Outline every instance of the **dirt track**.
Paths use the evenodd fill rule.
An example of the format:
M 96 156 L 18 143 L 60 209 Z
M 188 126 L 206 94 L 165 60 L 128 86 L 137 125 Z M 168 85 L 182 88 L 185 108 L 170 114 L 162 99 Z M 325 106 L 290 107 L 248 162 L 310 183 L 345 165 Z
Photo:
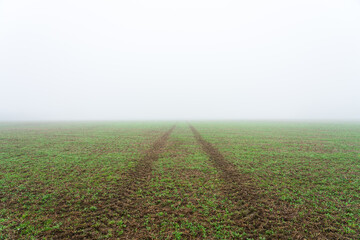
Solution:
M 132 189 L 135 187 L 137 188 L 139 184 L 140 184 L 146 181 L 150 176 L 150 174 L 152 170 L 152 163 L 158 159 L 158 156 L 160 152 L 166 143 L 170 135 L 175 128 L 175 126 L 172 127 L 172 128 L 168 130 L 165 134 L 155 141 L 151 148 L 147 151 L 145 156 L 142 160 L 138 162 L 134 169 L 128 171 L 127 175 L 128 175 L 126 179 L 128 180 L 124 186 L 124 189 Z
M 109 225 L 109 219 L 119 220 L 125 217 L 125 222 L 126 226 L 121 238 L 126 239 L 141 239 L 149 237 L 144 228 L 142 216 L 148 211 L 145 208 L 145 199 L 135 193 L 139 190 L 144 189 L 151 177 L 152 167 L 152 163 L 157 160 L 170 135 L 176 126 L 174 126 L 153 143 L 152 147 L 147 151 L 143 159 L 138 161 L 137 165 L 125 173 L 123 180 L 119 185 L 111 190 L 110 195 L 100 197 L 100 199 L 92 203 L 83 203 L 89 206 L 97 206 L 96 210 L 82 216 L 70 209 L 68 213 L 63 215 L 67 217 L 77 216 L 79 221 L 75 228 L 69 225 L 60 232 L 56 230 L 50 233 L 58 239 L 95 239 L 106 234 L 113 227 Z M 285 239 L 291 236 L 294 239 L 303 239 L 306 235 L 298 225 L 293 220 L 297 213 L 289 205 L 273 196 L 265 195 L 261 189 L 257 187 L 253 180 L 248 176 L 239 172 L 236 166 L 226 160 L 222 154 L 210 143 L 203 139 L 199 133 L 194 127 L 190 126 L 195 138 L 209 157 L 214 166 L 219 170 L 220 175 L 226 183 L 222 190 L 225 196 L 235 203 L 234 213 L 231 219 L 235 225 L 243 228 L 246 232 L 253 233 L 255 228 L 258 232 L 254 235 L 247 235 L 247 237 L 256 237 L 260 234 L 265 234 L 268 229 L 276 229 L 276 235 L 271 237 L 275 239 Z M 95 228 L 98 233 L 94 232 L 94 224 L 99 225 Z M 137 228 L 137 232 L 133 231 Z
M 192 211 L 188 204 L 196 206 L 201 209 L 199 190 L 204 184 L 194 181 L 190 188 L 183 187 L 189 185 L 188 179 L 197 179 L 201 178 L 203 182 L 210 182 L 214 179 L 222 179 L 216 189 L 205 193 L 204 199 L 210 198 L 207 194 L 221 196 L 212 202 L 222 207 L 222 198 L 230 202 L 227 212 L 231 212 L 226 219 L 229 227 L 235 227 L 246 233 L 246 238 L 256 239 L 260 236 L 266 236 L 270 239 L 316 239 L 308 234 L 310 233 L 318 239 L 337 239 L 329 232 L 321 231 L 321 220 L 316 224 L 311 225 L 314 221 L 308 211 L 291 206 L 288 202 L 280 200 L 276 193 L 266 193 L 250 175 L 241 172 L 238 167 L 226 159 L 217 148 L 203 138 L 193 126 L 189 125 L 196 141 L 192 139 L 190 145 L 197 145 L 198 151 L 202 148 L 208 157 L 204 156 L 205 161 L 214 167 L 216 174 L 205 174 L 198 169 L 177 168 L 165 170 L 171 177 L 161 172 L 153 171 L 153 164 L 164 151 L 172 156 L 175 166 L 181 166 L 190 146 L 175 137 L 169 140 L 171 134 L 175 128 L 175 125 L 159 137 L 136 163 L 125 172 L 119 172 L 122 180 L 113 182 L 94 199 L 90 197 L 80 198 L 64 192 L 56 207 L 52 208 L 43 207 L 47 217 L 61 223 L 61 228 L 44 231 L 37 235 L 38 238 L 61 239 L 151 239 L 151 237 L 158 236 L 163 218 L 159 213 L 165 213 L 174 218 L 199 222 L 208 229 L 213 228 L 212 222 L 200 213 Z M 180 194 L 176 193 L 168 194 L 155 194 L 149 182 L 155 179 L 162 179 L 173 183 L 176 178 L 178 182 L 178 188 L 185 190 Z M 153 228 L 148 229 L 144 223 L 146 218 L 152 220 Z M 189 232 L 184 231 L 182 236 L 187 239 L 191 239 L 195 237 Z M 160 185 L 159 189 L 165 193 L 170 191 L 166 184 Z M 212 217 L 222 213 L 224 209 L 220 207 L 213 212 Z M 169 202 L 178 204 L 179 208 L 169 208 Z M 172 236 L 172 232 L 162 232 L 163 236 Z M 303 216 L 299 218 L 299 211 L 304 212 Z M 206 239 L 215 239 L 210 235 Z M 311 227 L 304 228 L 304 223 Z M 187 129 L 189 135 L 191 140 L 191 132 Z M 123 224 L 120 228 L 119 221 Z M 202 235 L 197 235 L 200 239 Z
M 238 225 L 251 232 L 255 229 L 257 229 L 259 233 L 265 234 L 268 229 L 277 229 L 277 236 L 271 236 L 275 239 L 286 239 L 290 237 L 293 239 L 304 239 L 306 235 L 300 226 L 295 222 L 296 211 L 285 202 L 280 200 L 275 196 L 270 196 L 266 194 L 258 187 L 254 183 L 253 179 L 245 174 L 241 174 L 235 165 L 225 159 L 223 155 L 210 143 L 203 139 L 200 134 L 193 126 L 189 125 L 189 126 L 193 133 L 195 138 L 209 157 L 215 167 L 222 173 L 221 175 L 225 182 L 224 193 L 228 195 L 230 199 L 236 203 L 237 209 L 233 219 Z M 318 239 L 323 239 L 320 235 Z M 255 237 L 258 235 L 250 236 L 251 237 Z
M 109 192 L 106 196 L 102 196 L 95 202 L 85 202 L 82 204 L 89 206 L 96 206 L 96 210 L 84 215 L 67 207 L 66 201 L 64 198 L 64 206 L 60 206 L 56 215 L 58 215 L 64 224 L 61 230 L 52 230 L 42 235 L 44 238 L 50 236 L 54 239 L 96 239 L 107 234 L 111 227 L 108 219 L 122 219 L 123 216 L 130 215 L 136 215 L 140 210 L 141 206 L 143 206 L 142 199 L 136 198 L 136 193 L 151 177 L 152 163 L 157 160 L 159 155 L 166 143 L 175 126 L 174 126 L 155 141 L 150 149 L 146 151 L 144 158 L 138 161 L 135 166 L 124 174 L 123 181 Z M 140 223 L 136 222 L 127 222 L 124 231 L 123 238 L 133 238 L 133 229 L 136 229 Z M 72 225 L 74 218 L 79 218 L 76 226 Z M 95 228 L 99 233 L 94 232 Z

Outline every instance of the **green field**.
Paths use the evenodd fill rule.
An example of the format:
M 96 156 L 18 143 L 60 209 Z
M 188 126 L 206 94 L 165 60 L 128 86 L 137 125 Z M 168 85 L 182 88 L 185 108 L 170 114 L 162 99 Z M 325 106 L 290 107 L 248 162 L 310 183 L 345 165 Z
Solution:
M 56 123 L 0 123 L 0 239 L 318 239 L 360 239 L 360 123 L 254 122 L 194 122 L 190 124 L 179 122 L 60 122 Z

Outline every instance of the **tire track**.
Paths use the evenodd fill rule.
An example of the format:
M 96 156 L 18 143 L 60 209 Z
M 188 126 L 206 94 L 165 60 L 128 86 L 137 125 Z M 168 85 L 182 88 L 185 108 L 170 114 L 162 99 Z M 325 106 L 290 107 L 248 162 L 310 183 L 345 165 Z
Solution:
M 292 239 L 303 239 L 306 235 L 296 219 L 298 215 L 296 210 L 286 202 L 282 201 L 275 196 L 265 194 L 263 190 L 256 186 L 253 179 L 250 176 L 240 173 L 234 164 L 226 160 L 222 154 L 211 143 L 207 142 L 193 126 L 188 125 L 193 133 L 196 140 L 202 147 L 203 151 L 207 153 L 215 168 L 219 170 L 223 179 L 226 183 L 223 190 L 224 194 L 228 195 L 231 200 L 235 202 L 236 210 L 233 216 L 233 220 L 248 233 L 247 237 L 259 237 L 260 234 L 265 235 L 269 233 L 268 231 L 276 230 L 275 234 L 270 238 L 279 239 L 287 239 L 291 236 Z
M 152 167 L 152 163 L 157 160 L 162 149 L 166 143 L 171 133 L 172 133 L 176 126 L 172 126 L 167 132 L 154 142 L 154 143 L 150 149 L 146 152 L 145 156 L 142 160 L 138 162 L 134 169 L 128 171 L 127 176 L 128 182 L 127 180 L 126 186 L 123 187 L 126 189 L 130 189 L 134 187 L 131 185 L 138 185 L 145 182 L 151 175 Z
M 113 238 L 117 239 L 120 237 L 109 236 L 109 232 L 112 233 L 112 229 L 119 228 L 116 224 L 120 221 L 125 221 L 124 225 L 122 238 L 128 238 L 132 233 L 141 223 L 128 219 L 128 216 L 135 216 L 141 211 L 139 207 L 143 205 L 142 200 L 136 197 L 136 191 L 142 188 L 151 177 L 152 167 L 153 162 L 157 160 L 170 135 L 176 127 L 175 125 L 154 142 L 150 149 L 147 150 L 143 159 L 139 160 L 135 166 L 124 174 L 123 181 L 109 190 L 106 195 L 102 194 L 96 201 L 87 200 L 80 203 L 86 206 L 95 206 L 91 212 L 80 212 L 67 207 L 67 199 L 64 199 L 63 203 L 56 215 L 61 216 L 61 220 L 66 222 L 61 228 L 47 232 L 43 236 L 52 236 L 53 239 L 99 239 L 105 236 L 109 239 Z M 78 219 L 76 226 L 74 226 L 74 218 Z M 70 221 L 65 220 L 70 218 Z

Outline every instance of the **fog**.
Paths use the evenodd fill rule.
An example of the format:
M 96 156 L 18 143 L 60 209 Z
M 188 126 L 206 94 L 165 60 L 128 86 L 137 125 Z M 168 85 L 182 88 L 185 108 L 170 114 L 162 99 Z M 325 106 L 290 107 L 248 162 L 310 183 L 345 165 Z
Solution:
M 30 0 L 0 0 L 0 121 L 74 120 L 219 119 L 259 119 L 360 120 L 360 1 L 350 0 L 337 0 L 261 1 L 193 0 L 171 1 L 164 0 L 110 1 L 71 0 L 66 1 Z

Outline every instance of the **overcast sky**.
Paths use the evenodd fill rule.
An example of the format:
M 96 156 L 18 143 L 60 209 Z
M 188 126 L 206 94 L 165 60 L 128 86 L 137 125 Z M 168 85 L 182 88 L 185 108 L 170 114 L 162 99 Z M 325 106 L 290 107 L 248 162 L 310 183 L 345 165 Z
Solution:
M 17 120 L 105 120 L 158 119 L 323 119 L 360 120 L 360 0 L 262 0 L 241 1 L 235 0 L 183 0 L 179 1 L 159 0 L 106 1 L 72 0 L 0 0 L 0 121 Z

